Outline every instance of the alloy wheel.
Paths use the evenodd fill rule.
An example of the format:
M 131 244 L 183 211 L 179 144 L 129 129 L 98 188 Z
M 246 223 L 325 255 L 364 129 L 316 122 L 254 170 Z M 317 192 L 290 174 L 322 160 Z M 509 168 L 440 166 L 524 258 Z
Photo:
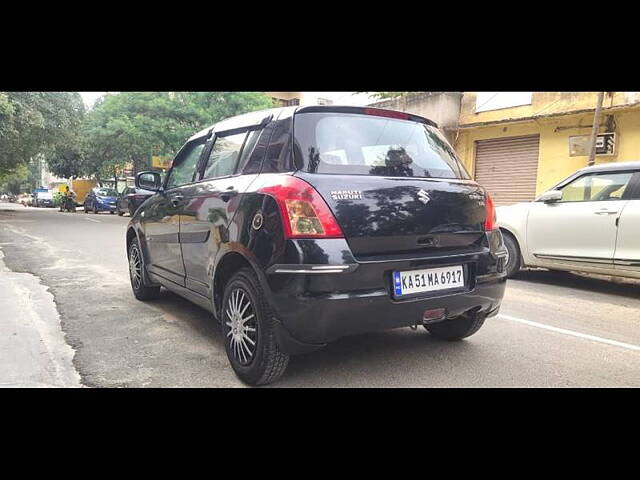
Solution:
M 139 249 L 135 243 L 132 247 L 130 252 L 129 265 L 130 274 L 132 283 L 135 290 L 139 290 L 142 284 L 142 263 Z
M 253 361 L 257 349 L 258 327 L 254 309 L 249 296 L 244 290 L 237 288 L 231 292 L 225 310 L 225 325 L 229 328 L 226 337 L 229 342 L 230 349 L 236 361 L 243 366 L 247 366 Z

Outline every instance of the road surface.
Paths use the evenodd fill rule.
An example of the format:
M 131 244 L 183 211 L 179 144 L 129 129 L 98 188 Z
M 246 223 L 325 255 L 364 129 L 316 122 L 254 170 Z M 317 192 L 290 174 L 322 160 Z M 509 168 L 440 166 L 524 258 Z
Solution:
M 500 316 L 487 320 L 481 331 L 463 342 L 451 343 L 435 340 L 424 330 L 403 329 L 342 339 L 320 351 L 293 358 L 285 376 L 274 386 L 291 387 L 561 387 L 640 386 L 640 285 L 637 281 L 620 283 L 568 273 L 540 271 L 523 272 L 517 280 L 510 280 Z M 31 274 L 52 293 L 58 315 L 49 320 L 58 323 L 66 342 L 73 350 L 73 365 L 83 386 L 94 387 L 242 387 L 227 362 L 220 330 L 208 313 L 164 289 L 160 299 L 146 304 L 135 300 L 130 290 L 124 240 L 128 217 L 105 214 L 61 213 L 52 209 L 27 208 L 0 203 L 0 245 L 6 267 L 15 273 Z

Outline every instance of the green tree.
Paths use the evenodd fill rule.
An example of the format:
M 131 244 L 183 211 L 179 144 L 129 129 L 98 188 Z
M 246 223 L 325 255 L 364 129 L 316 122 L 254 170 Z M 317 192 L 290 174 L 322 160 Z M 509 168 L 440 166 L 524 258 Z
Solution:
M 0 174 L 0 192 L 9 192 L 14 194 L 18 194 L 25 190 L 30 190 L 27 188 L 23 188 L 23 184 L 25 184 L 29 178 L 29 170 L 26 164 L 21 164 L 16 166 L 13 170 L 5 172 L 4 174 Z
M 263 93 L 253 92 L 125 92 L 117 94 L 109 94 L 102 98 L 87 115 L 83 136 L 83 159 L 80 163 L 85 172 L 99 177 L 108 173 L 110 177 L 123 168 L 126 163 L 133 163 L 134 173 L 149 168 L 150 159 L 153 154 L 172 156 L 193 133 L 222 119 L 251 111 L 273 107 L 273 101 Z
M 358 92 L 361 93 L 366 93 L 370 94 L 370 96 L 379 100 L 383 100 L 396 98 L 401 97 L 414 92 Z
M 82 122 L 85 107 L 78 92 L 0 92 L 0 172 L 11 172 L 19 165 L 25 165 L 33 158 L 42 153 L 47 158 L 68 147 L 70 138 L 76 134 Z

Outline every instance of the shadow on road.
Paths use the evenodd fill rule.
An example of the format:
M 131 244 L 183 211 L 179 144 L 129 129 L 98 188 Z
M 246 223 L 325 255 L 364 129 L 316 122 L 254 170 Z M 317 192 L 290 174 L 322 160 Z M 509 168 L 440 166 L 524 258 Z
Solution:
M 560 271 L 534 270 L 529 270 L 518 273 L 511 281 L 523 281 L 554 286 L 573 288 L 591 292 L 609 294 L 637 299 L 640 298 L 640 281 L 629 279 L 621 279 L 609 280 L 610 277 L 600 276 L 589 276 L 582 274 Z
M 0 216 L 3 217 L 15 217 L 16 215 L 17 210 L 10 208 L 3 208 L 1 205 L 0 208 Z
M 202 309 L 185 299 L 163 288 L 159 299 L 149 302 L 149 305 L 157 309 L 163 314 L 165 319 L 173 323 L 179 323 L 189 327 L 200 335 L 207 338 L 213 345 L 224 350 L 222 339 L 222 333 L 218 323 L 215 319 L 212 314 Z
M 282 379 L 273 386 L 292 387 L 301 386 L 358 385 L 371 382 L 371 377 L 364 372 L 383 372 L 388 369 L 390 375 L 397 370 L 398 366 L 418 362 L 410 368 L 421 368 L 423 364 L 448 362 L 447 358 L 454 352 L 471 352 L 479 348 L 470 341 L 454 342 L 446 342 L 431 337 L 421 326 L 416 333 L 406 328 L 342 338 L 315 352 L 292 357 L 287 371 Z M 162 289 L 161 297 L 149 304 L 161 312 L 166 321 L 179 324 L 193 330 L 194 334 L 205 339 L 212 347 L 224 354 L 224 347 L 221 329 L 212 315 L 172 292 Z M 390 381 L 382 373 L 383 383 Z
M 461 361 L 473 363 L 473 359 L 484 349 L 472 340 L 449 342 L 433 338 L 421 327 L 416 331 L 404 328 L 342 338 L 313 353 L 292 357 L 286 374 L 276 386 L 289 387 L 303 386 L 378 387 L 385 386 L 430 385 L 429 377 L 440 375 L 433 370 L 425 374 L 425 369 L 453 368 L 451 358 L 456 358 Z

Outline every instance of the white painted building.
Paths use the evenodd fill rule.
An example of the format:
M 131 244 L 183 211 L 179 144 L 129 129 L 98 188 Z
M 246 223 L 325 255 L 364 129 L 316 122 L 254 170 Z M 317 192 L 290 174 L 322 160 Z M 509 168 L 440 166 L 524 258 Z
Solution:
M 333 104 L 338 105 L 367 105 L 374 102 L 375 99 L 370 98 L 368 94 L 355 92 L 263 92 L 284 106 L 299 105 L 303 106 L 316 105 L 329 105 Z

